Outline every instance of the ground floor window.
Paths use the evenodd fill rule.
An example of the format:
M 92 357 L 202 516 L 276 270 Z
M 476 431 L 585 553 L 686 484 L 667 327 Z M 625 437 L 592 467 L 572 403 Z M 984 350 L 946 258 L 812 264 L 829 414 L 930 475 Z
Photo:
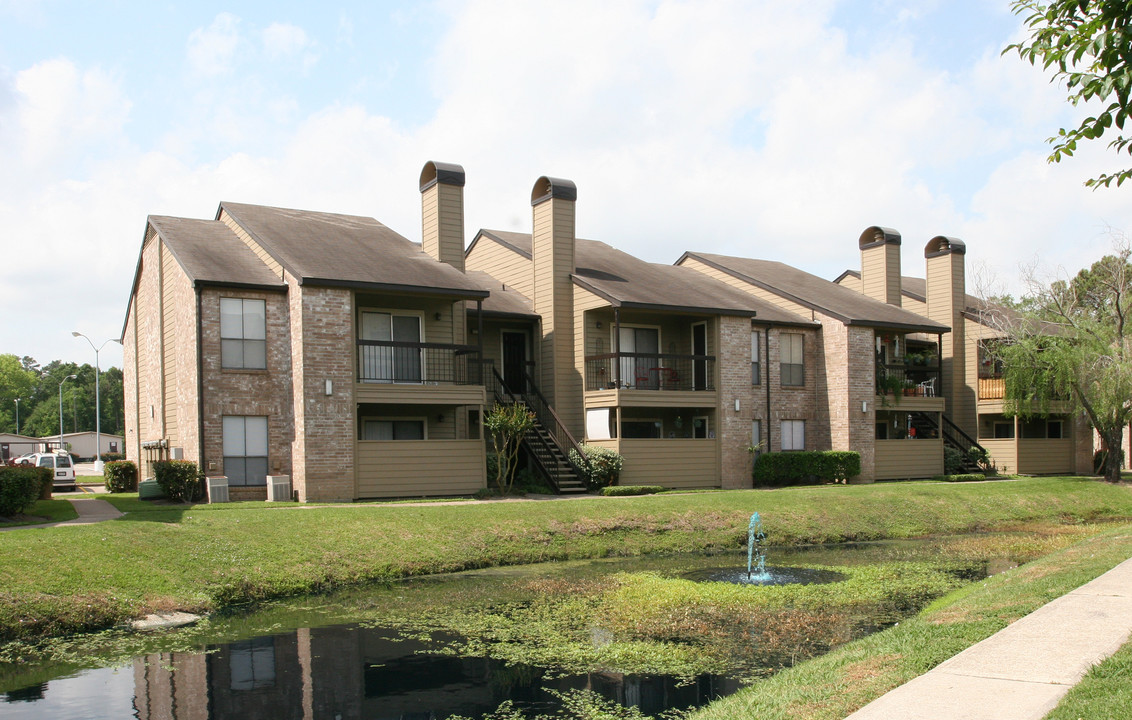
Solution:
M 268 467 L 268 422 L 266 417 L 258 416 L 224 416 L 223 421 L 223 456 L 224 470 L 229 486 L 265 486 Z
M 993 435 L 994 439 L 1013 439 L 1015 435 L 1013 421 L 1007 422 L 995 422 L 993 426 Z
M 627 420 L 623 419 L 621 426 L 621 438 L 626 439 L 657 438 L 662 437 L 662 423 L 658 420 Z
M 781 449 L 784 451 L 805 449 L 805 420 L 782 420 L 780 429 Z
M 751 447 L 756 455 L 760 454 L 764 450 L 762 442 L 761 420 L 752 420 L 751 441 Z
M 417 419 L 364 419 L 363 423 L 362 440 L 425 440 L 425 420 Z

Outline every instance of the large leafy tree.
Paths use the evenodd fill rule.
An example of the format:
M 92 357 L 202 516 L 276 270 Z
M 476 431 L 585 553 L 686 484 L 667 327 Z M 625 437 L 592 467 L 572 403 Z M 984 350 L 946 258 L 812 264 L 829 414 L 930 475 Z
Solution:
M 1069 129 L 1061 128 L 1056 136 L 1049 139 L 1054 148 L 1048 159 L 1053 163 L 1073 155 L 1080 141 L 1098 139 L 1112 131 L 1115 135 L 1108 145 L 1119 154 L 1132 154 L 1132 137 L 1122 134 L 1132 108 L 1129 104 L 1132 87 L 1132 0 L 1016 0 L 1012 5 L 1013 13 L 1024 17 L 1030 36 L 1028 41 L 1008 46 L 1003 52 L 1016 51 L 1022 58 L 1053 73 L 1052 81 L 1064 82 L 1068 101 L 1075 106 L 1083 102 L 1096 101 L 1103 105 L 1100 112 L 1081 121 L 1078 127 Z M 1085 182 L 1090 187 L 1109 186 L 1114 180 L 1118 186 L 1132 176 L 1132 167 L 1110 173 L 1104 173 Z
M 1005 394 L 1004 411 L 1024 416 L 1048 413 L 1055 403 L 1065 403 L 1071 410 L 1083 412 L 1108 451 L 1103 469 L 1106 480 L 1119 482 L 1123 432 L 1132 418 L 1132 250 L 1123 243 L 1115 254 L 1107 256 L 1070 278 L 1042 284 L 1031 272 L 1028 278 L 1030 311 L 988 312 L 990 322 L 1000 330 L 1004 339 L 994 350 L 1002 360 Z

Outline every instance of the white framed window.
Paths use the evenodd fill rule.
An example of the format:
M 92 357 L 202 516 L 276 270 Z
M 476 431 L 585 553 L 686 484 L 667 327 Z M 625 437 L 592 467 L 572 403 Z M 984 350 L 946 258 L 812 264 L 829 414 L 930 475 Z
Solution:
M 221 297 L 220 303 L 221 368 L 232 369 L 266 369 L 266 300 L 258 299 L 226 298 Z
M 804 335 L 796 333 L 781 333 L 780 337 L 780 380 L 782 386 L 801 386 L 805 385 L 804 360 Z
M 361 440 L 393 441 L 410 440 L 427 440 L 426 421 L 422 418 L 367 418 L 362 421 Z
M 223 426 L 223 463 L 229 486 L 265 486 L 268 467 L 268 419 L 263 416 L 224 416 L 222 420 Z
M 781 447 L 782 451 L 801 450 L 805 449 L 805 420 L 783 420 L 780 427 Z
M 760 341 L 760 334 L 758 330 L 752 330 L 750 347 L 751 351 L 751 385 L 756 386 L 761 384 Z
M 760 454 L 764 449 L 761 445 L 762 441 L 761 420 L 756 419 L 752 421 L 751 438 L 751 447 L 755 448 L 755 455 Z
M 619 351 L 623 354 L 627 353 L 637 355 L 620 359 L 621 386 L 641 389 L 658 389 L 660 381 L 659 369 L 660 328 L 650 326 L 631 326 L 621 325 L 619 333 Z

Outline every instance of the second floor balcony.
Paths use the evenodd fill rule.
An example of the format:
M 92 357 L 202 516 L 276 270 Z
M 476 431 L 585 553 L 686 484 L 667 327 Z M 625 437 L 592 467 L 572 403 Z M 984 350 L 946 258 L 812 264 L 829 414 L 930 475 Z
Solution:
M 434 343 L 379 340 L 357 340 L 357 379 L 358 383 L 437 385 L 485 385 L 484 365 L 478 346 Z
M 655 391 L 714 391 L 715 357 L 707 355 L 689 355 L 650 353 L 622 353 L 589 355 L 585 359 L 585 391 L 616 389 Z

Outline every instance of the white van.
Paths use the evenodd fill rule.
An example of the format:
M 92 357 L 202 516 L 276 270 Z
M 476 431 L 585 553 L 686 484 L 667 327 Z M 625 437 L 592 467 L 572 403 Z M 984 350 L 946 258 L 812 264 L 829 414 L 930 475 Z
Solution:
M 76 490 L 76 475 L 71 456 L 63 453 L 35 453 L 32 459 L 32 464 L 38 467 L 54 468 L 54 490 L 65 488 L 72 490 Z

